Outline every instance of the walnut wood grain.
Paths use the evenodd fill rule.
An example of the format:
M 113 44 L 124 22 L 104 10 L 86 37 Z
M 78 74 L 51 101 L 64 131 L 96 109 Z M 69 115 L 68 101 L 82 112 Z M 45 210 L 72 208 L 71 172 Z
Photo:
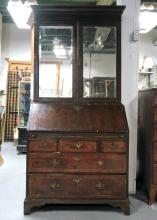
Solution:
M 57 140 L 49 139 L 36 139 L 38 140 L 33 140 L 29 141 L 28 146 L 28 148 L 30 152 L 33 151 L 31 152 L 36 151 L 51 151 L 49 152 L 53 151 L 57 151 Z
M 97 148 L 97 144 L 96 141 L 80 140 L 70 139 L 66 139 L 68 140 L 60 140 L 58 146 L 58 151 L 63 152 L 96 152 Z
M 118 140 L 105 140 L 107 141 L 103 141 L 101 149 L 102 152 L 120 152 L 120 153 L 128 151 L 127 150 L 127 145 L 126 141 Z
M 77 198 L 89 198 L 93 199 L 100 198 L 118 198 L 126 198 L 126 188 L 127 190 L 126 181 L 126 176 L 120 175 L 76 175 L 67 175 L 63 174 L 65 175 L 33 175 L 29 176 L 28 184 L 29 186 L 29 198 L 54 198 L 59 199 L 64 198 L 72 198 L 77 200 Z M 110 187 L 112 184 L 112 188 Z
M 84 154 L 79 153 L 75 154 L 76 153 L 69 153 L 71 154 L 64 153 L 60 154 L 56 153 L 43 153 L 45 154 L 39 153 L 35 153 L 37 154 L 31 154 L 30 153 L 28 162 L 29 172 L 38 173 L 52 173 L 50 172 L 57 173 L 72 173 L 76 172 L 87 173 L 122 173 L 120 174 L 128 172 L 127 171 L 127 160 L 126 155 L 122 154 L 106 154 L 96 153 L 92 154 L 88 153 L 82 153 Z

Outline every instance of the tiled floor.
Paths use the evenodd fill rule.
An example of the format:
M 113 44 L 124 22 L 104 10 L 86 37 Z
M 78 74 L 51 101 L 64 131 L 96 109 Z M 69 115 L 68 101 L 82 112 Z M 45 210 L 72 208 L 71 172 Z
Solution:
M 115 220 L 128 220 L 126 219 L 135 220 L 157 220 L 157 203 L 151 206 L 149 206 L 144 202 L 132 196 L 130 197 L 131 207 L 131 216 L 125 216 L 119 209 L 115 209 L 104 206 L 93 208 L 93 206 L 86 206 L 86 209 L 78 206 L 74 207 L 74 206 L 70 207 L 52 206 L 33 212 L 28 216 L 23 216 L 23 203 L 25 195 L 25 155 L 17 155 L 15 146 L 11 143 L 5 143 L 2 147 L 2 155 L 5 161 L 4 165 L 0 167 L 0 220 L 62 220 Z

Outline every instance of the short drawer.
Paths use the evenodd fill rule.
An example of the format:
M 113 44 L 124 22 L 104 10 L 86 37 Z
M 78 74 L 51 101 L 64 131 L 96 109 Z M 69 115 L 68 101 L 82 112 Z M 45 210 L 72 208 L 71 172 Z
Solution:
M 153 184 L 157 184 L 157 163 L 154 163 L 153 166 Z
M 57 140 L 41 139 L 37 139 L 39 140 L 30 140 L 28 143 L 28 147 L 29 151 L 57 151 Z
M 157 142 L 154 142 L 153 145 L 153 161 L 157 161 Z
M 113 141 L 115 140 L 107 140 L 102 142 L 101 151 L 104 152 L 120 152 L 120 153 L 122 152 L 126 152 L 127 143 L 125 141 L 119 140 Z
M 97 146 L 97 145 L 96 141 L 90 141 L 86 140 L 88 141 L 80 140 L 61 140 L 59 141 L 58 150 L 61 152 L 96 152 Z
M 88 153 L 83 153 L 85 154 L 77 153 L 78 154 L 72 153 L 63 153 L 65 154 L 59 153 L 51 153 L 53 154 L 47 153 L 41 154 L 35 153 L 37 154 L 30 154 L 28 158 L 28 171 L 31 172 L 42 173 L 46 172 L 49 173 L 53 172 L 59 173 L 66 172 L 70 173 L 74 172 L 89 173 L 87 172 L 94 173 L 126 173 L 127 169 L 127 162 L 126 155 L 124 154 L 114 154 Z
M 92 199 L 107 198 L 105 199 L 114 198 L 125 198 L 127 193 L 127 180 L 126 176 L 120 175 L 66 175 L 30 175 L 28 179 L 28 189 L 30 198 L 42 198 L 63 199 L 61 200 L 72 198 L 77 200 L 83 198 Z

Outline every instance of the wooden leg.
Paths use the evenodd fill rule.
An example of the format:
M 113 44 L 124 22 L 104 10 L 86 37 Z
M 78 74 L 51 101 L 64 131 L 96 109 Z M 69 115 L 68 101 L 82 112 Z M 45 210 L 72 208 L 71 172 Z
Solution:
M 110 204 L 114 207 L 118 207 L 123 211 L 125 215 L 130 215 L 130 203 L 128 199 L 127 200 L 115 202 L 114 202 Z
M 156 199 L 157 189 L 155 187 L 151 187 L 148 194 L 148 204 L 151 205 L 152 205 L 152 204 L 155 200 Z

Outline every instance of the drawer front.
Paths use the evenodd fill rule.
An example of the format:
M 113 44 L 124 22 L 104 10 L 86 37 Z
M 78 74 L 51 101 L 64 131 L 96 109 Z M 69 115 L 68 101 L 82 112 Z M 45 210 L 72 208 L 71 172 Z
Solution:
M 55 140 L 41 139 L 37 139 L 39 140 L 30 140 L 28 144 L 29 151 L 57 151 L 57 141 Z
M 96 150 L 97 146 L 96 141 L 91 141 L 75 140 L 60 140 L 59 143 L 58 150 L 61 152 L 96 152 Z
M 153 147 L 153 161 L 157 161 L 157 142 L 154 142 Z
M 157 140 L 157 124 L 154 124 L 154 130 L 153 139 L 156 140 Z
M 39 154 L 35 153 L 37 154 L 31 154 L 29 155 L 28 164 L 28 171 L 31 172 L 42 173 L 46 172 L 48 173 L 55 172 L 59 173 L 66 172 L 75 172 L 88 173 L 86 172 L 95 173 L 126 173 L 127 169 L 127 164 L 126 155 L 122 154 L 108 154 L 94 153 L 96 154 L 90 153 L 86 153 L 82 154 L 80 153 L 76 154 L 72 153 L 68 154 L 68 153 L 61 154 L 55 153 L 50 154 L 50 153 Z
M 153 184 L 157 184 L 157 163 L 154 163 L 153 166 Z
M 119 140 L 114 141 L 113 139 L 113 141 L 111 140 L 106 141 L 108 140 L 104 141 L 103 141 L 101 149 L 102 152 L 121 152 L 119 153 L 124 152 L 126 152 L 126 148 L 127 144 L 125 141 Z
M 154 111 L 153 112 L 154 118 L 154 122 L 157 122 L 157 107 L 154 107 L 153 109 Z
M 29 197 L 34 198 L 41 198 L 66 199 L 70 198 L 77 199 L 77 200 L 83 198 L 91 199 L 100 198 L 125 198 L 127 193 L 126 194 L 127 188 L 127 181 L 126 176 L 120 175 L 65 175 L 30 175 L 28 181 L 29 193 Z

